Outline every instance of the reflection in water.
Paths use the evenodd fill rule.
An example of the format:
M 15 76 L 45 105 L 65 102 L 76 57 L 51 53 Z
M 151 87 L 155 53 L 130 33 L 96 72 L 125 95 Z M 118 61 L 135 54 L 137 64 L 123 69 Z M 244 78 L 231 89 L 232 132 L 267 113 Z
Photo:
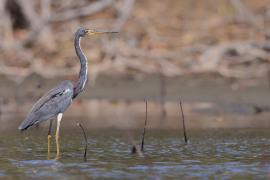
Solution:
M 46 131 L 38 132 L 39 130 L 32 129 L 28 132 L 20 134 L 19 132 L 13 133 L 4 133 L 0 135 L 0 178 L 11 177 L 34 178 L 38 177 L 43 178 L 57 177 L 80 178 L 89 177 L 96 178 L 135 179 L 144 178 L 151 179 L 168 178 L 219 177 L 221 176 L 227 178 L 247 177 L 266 178 L 270 171 L 270 133 L 266 130 L 217 130 L 197 131 L 189 132 L 190 141 L 187 145 L 183 142 L 182 133 L 178 131 L 148 131 L 145 144 L 145 158 L 130 154 L 130 149 L 131 145 L 128 141 L 127 134 L 129 132 L 116 130 L 113 131 L 103 130 L 96 131 L 92 130 L 87 133 L 88 139 L 88 154 L 86 163 L 83 159 L 84 149 L 84 141 L 79 130 L 72 131 L 63 129 L 61 133 L 61 148 L 62 155 L 59 161 L 51 160 L 47 160 L 47 150 Z M 134 137 L 140 137 L 140 131 L 134 133 Z

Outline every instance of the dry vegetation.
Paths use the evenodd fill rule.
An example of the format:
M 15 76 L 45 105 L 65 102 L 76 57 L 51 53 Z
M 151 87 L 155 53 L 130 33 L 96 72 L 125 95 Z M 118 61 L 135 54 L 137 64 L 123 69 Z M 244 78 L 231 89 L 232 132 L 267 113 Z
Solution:
M 7 75 L 15 79 L 22 79 L 31 73 L 36 72 L 44 76 L 55 76 L 59 75 L 70 76 L 76 75 L 79 67 L 73 48 L 73 34 L 78 26 L 89 27 L 99 29 L 112 29 L 122 32 L 118 36 L 87 39 L 83 40 L 83 47 L 90 62 L 90 76 L 93 81 L 99 73 L 119 74 L 160 73 L 170 76 L 199 73 L 215 73 L 226 77 L 245 78 L 253 78 L 265 76 L 269 68 L 270 60 L 270 44 L 269 40 L 270 34 L 268 30 L 270 26 L 270 0 L 256 0 L 207 0 L 203 1 L 195 0 L 169 0 L 165 1 L 137 0 L 80 0 L 76 1 L 68 0 L 60 0 L 56 1 L 48 0 L 1 0 L 0 5 L 0 34 L 1 38 L 0 47 L 0 73 Z

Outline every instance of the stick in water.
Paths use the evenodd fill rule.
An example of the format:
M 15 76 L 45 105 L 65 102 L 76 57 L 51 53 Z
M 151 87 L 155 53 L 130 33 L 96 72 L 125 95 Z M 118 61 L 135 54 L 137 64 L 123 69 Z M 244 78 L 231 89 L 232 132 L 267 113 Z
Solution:
M 146 107 L 145 112 L 145 121 L 144 128 L 142 136 L 141 147 L 141 151 L 143 151 L 144 145 L 145 132 L 146 132 L 147 119 L 148 109 L 147 104 L 147 100 L 145 100 L 145 106 L 146 104 L 145 109 Z
M 180 107 L 182 115 L 183 128 L 184 136 L 185 143 L 189 142 L 188 141 L 186 133 L 185 120 L 182 106 L 181 99 L 180 101 Z
M 80 123 L 77 123 L 77 127 L 78 125 L 81 129 L 82 130 L 85 142 L 85 146 L 84 157 L 85 162 L 87 159 L 86 155 L 87 157 L 87 141 L 88 143 L 87 138 L 85 131 L 83 127 Z

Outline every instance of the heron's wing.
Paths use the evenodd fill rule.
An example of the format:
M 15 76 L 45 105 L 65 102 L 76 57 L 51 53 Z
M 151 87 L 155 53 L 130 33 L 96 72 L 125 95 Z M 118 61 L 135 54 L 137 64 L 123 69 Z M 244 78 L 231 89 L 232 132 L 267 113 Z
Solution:
M 61 83 L 41 97 L 33 106 L 26 118 L 21 124 L 19 127 L 20 130 L 24 130 L 33 125 L 40 122 L 51 118 L 56 116 L 57 114 L 65 111 L 70 104 L 72 100 L 73 92 L 73 90 L 71 82 L 66 82 L 64 81 Z
M 41 97 L 33 106 L 30 112 L 36 112 L 41 108 L 47 103 L 57 97 L 63 95 L 63 93 L 65 90 L 65 88 L 60 84 L 56 86 L 56 87 L 52 89 Z

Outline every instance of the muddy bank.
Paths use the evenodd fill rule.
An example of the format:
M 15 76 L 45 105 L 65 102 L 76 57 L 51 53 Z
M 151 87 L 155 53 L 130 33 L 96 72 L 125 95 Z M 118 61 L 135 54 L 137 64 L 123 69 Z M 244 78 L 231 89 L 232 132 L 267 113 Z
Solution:
M 98 128 L 139 128 L 143 125 L 144 119 L 144 99 L 149 99 L 149 126 L 152 128 L 179 128 L 179 99 L 181 98 L 184 105 L 184 111 L 188 121 L 187 123 L 189 128 L 215 128 L 266 127 L 270 126 L 270 107 L 270 93 L 267 79 L 243 80 L 224 79 L 214 75 L 192 76 L 166 78 L 165 83 L 165 94 L 163 88 L 163 93 L 164 97 L 161 97 L 160 79 L 159 76 L 139 76 L 135 77 L 107 76 L 104 75 L 99 77 L 94 85 L 88 85 L 86 89 L 72 105 L 65 114 L 65 122 L 63 126 L 70 127 L 74 127 L 75 122 L 83 122 L 87 127 Z M 67 78 L 62 77 L 51 79 L 45 79 L 36 74 L 33 74 L 20 83 L 15 83 L 7 78 L 1 77 L 1 86 L 0 90 L 1 96 L 1 129 L 15 128 L 24 117 L 33 104 L 41 95 L 60 81 Z M 164 98 L 166 115 L 162 119 L 160 100 Z

